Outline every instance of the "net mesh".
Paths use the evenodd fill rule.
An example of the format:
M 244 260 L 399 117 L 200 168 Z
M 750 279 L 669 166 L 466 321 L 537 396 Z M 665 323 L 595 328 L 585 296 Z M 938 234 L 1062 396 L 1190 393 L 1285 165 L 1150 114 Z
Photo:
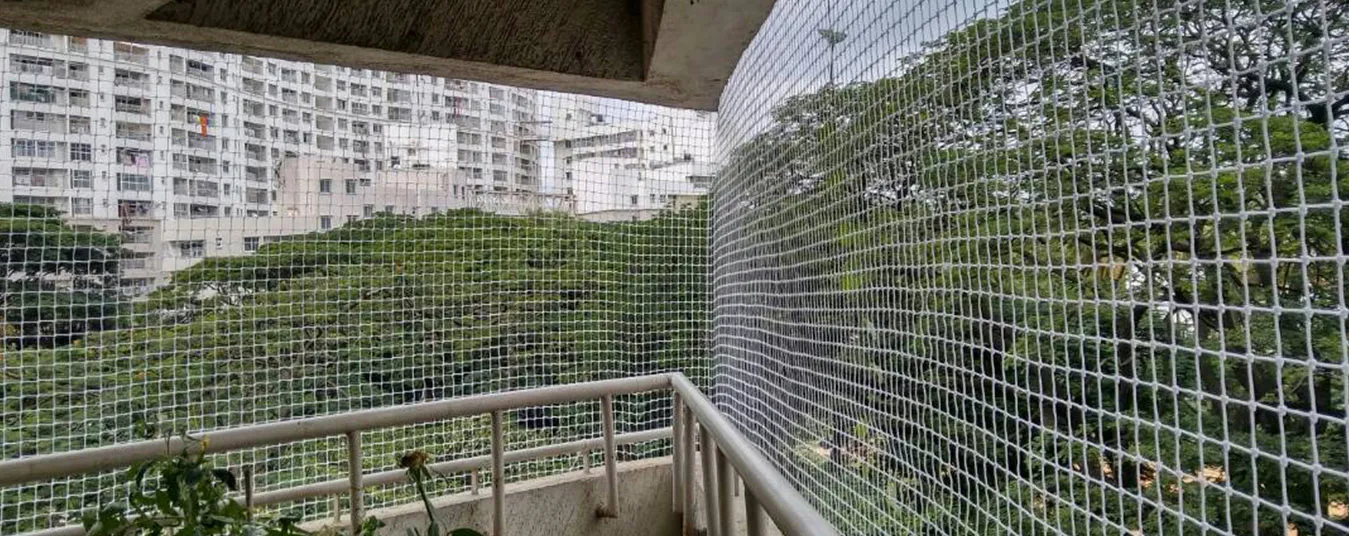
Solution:
M 0 239 L 4 240 L 0 373 L 0 458 L 11 459 L 212 430 L 484 393 L 678 370 L 699 381 L 707 377 L 706 191 L 715 168 L 711 158 L 715 115 L 481 83 L 3 29 L 0 36 Z M 119 471 L 0 489 L 0 533 L 9 534 L 76 523 L 80 512 L 123 496 L 125 476 Z M 398 456 L 418 448 L 443 461 L 489 453 L 490 421 L 485 415 L 363 434 L 365 471 L 394 470 Z M 259 492 L 347 477 L 347 447 L 340 436 L 233 453 L 216 463 L 254 467 Z M 597 402 L 507 412 L 507 450 L 601 436 Z M 669 426 L 668 394 L 616 397 L 618 434 Z M 570 456 L 511 464 L 510 481 L 580 468 L 580 459 Z M 327 498 L 281 507 L 312 520 L 335 513 Z M 368 508 L 410 500 L 410 488 L 371 489 Z M 668 454 L 668 441 L 624 446 L 624 460 Z M 464 490 L 467 474 L 434 480 L 432 493 Z
M 1349 534 L 1349 350 L 1344 193 L 1349 184 L 1349 5 L 1326 0 L 1131 1 L 780 0 L 736 69 L 716 115 L 469 82 L 18 31 L 3 31 L 0 112 L 0 221 L 5 239 L 0 454 L 7 459 L 205 430 L 544 385 L 679 370 L 710 388 L 718 405 L 820 511 L 846 534 Z M 120 475 L 82 475 L 0 490 L 0 533 L 55 527 L 120 490 Z M 389 469 L 397 455 L 418 447 L 443 460 L 487 453 L 489 422 L 479 416 L 364 434 L 368 469 Z M 346 477 L 346 451 L 341 440 L 316 440 L 230 454 L 227 464 L 255 466 L 261 491 Z M 513 411 L 505 430 L 512 450 L 600 435 L 595 402 Z M 666 396 L 619 397 L 619 433 L 669 425 Z M 559 457 L 509 466 L 512 481 L 576 469 L 577 457 Z M 327 499 L 287 506 L 312 519 L 334 512 Z M 405 501 L 408 488 L 372 490 L 372 507 Z M 625 458 L 665 454 L 667 441 L 625 447 Z M 462 490 L 468 482 L 460 475 L 436 481 L 434 492 Z
M 782 1 L 776 7 L 732 78 L 720 110 L 718 150 L 725 167 L 713 188 L 711 248 L 715 401 L 821 510 L 846 534 L 1349 534 L 1349 456 L 1346 452 L 1347 348 L 1345 192 L 1349 190 L 1349 5 L 1320 0 L 1132 1 Z

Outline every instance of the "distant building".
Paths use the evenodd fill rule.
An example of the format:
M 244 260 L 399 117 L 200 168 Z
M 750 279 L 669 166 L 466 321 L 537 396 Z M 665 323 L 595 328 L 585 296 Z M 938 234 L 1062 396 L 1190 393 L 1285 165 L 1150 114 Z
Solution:
M 332 177 L 335 200 L 344 195 L 351 180 L 360 192 L 381 192 L 389 171 L 434 171 L 435 181 L 455 180 L 458 188 L 495 192 L 497 197 L 528 198 L 539 189 L 537 94 L 531 90 L 456 80 L 11 30 L 0 30 L 0 81 L 6 98 L 0 100 L 0 156 L 0 202 L 37 203 L 64 210 L 74 224 L 92 226 L 126 235 L 131 256 L 124 260 L 123 285 L 134 288 L 160 284 L 167 274 L 203 256 L 234 247 L 235 242 L 180 238 L 192 232 L 229 226 L 228 234 L 308 229 L 327 215 L 335 227 L 353 216 L 364 217 L 368 205 L 332 205 L 333 214 L 313 214 L 314 222 L 283 222 L 297 206 L 284 204 L 300 185 L 317 188 L 320 182 L 303 180 L 287 190 L 281 184 L 287 169 L 297 177 L 326 173 L 329 168 L 305 169 L 306 163 L 326 162 L 344 169 Z M 451 205 L 451 199 L 408 199 L 407 209 L 422 211 Z
M 553 140 L 553 177 L 559 188 L 575 196 L 577 214 L 617 211 L 644 214 L 673 206 L 677 199 L 706 195 L 712 177 L 718 171 L 712 161 L 710 144 L 715 118 L 711 113 L 682 110 L 665 110 L 650 117 L 616 117 L 603 114 L 606 109 L 595 97 L 567 96 L 551 112 L 551 133 Z

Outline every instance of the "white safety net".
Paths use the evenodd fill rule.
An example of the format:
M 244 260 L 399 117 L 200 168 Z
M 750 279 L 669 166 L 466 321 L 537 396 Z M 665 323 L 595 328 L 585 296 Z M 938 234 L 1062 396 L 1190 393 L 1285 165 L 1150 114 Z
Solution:
M 0 458 L 5 460 L 241 426 L 557 384 L 680 370 L 701 383 L 708 373 L 707 192 L 711 180 L 715 114 L 440 78 L 0 29 L 0 258 L 6 271 L 0 299 Z M 126 479 L 120 471 L 0 488 L 0 533 L 10 534 L 78 523 L 80 513 L 124 496 Z M 392 470 L 399 456 L 418 448 L 443 461 L 489 453 L 490 421 L 486 416 L 363 433 L 365 472 Z M 347 477 L 346 441 L 338 437 L 232 453 L 222 465 L 254 468 L 259 493 Z M 598 402 L 507 412 L 507 451 L 601 436 Z M 669 427 L 669 394 L 655 393 L 616 398 L 618 434 Z M 581 459 L 570 456 L 510 464 L 506 476 L 515 481 L 582 467 Z M 343 497 L 277 506 L 312 519 L 349 509 Z M 367 509 L 410 499 L 408 487 L 370 489 Z M 668 454 L 668 441 L 623 446 L 624 460 Z M 468 474 L 436 479 L 432 492 L 464 490 Z
M 718 152 L 724 167 L 712 191 L 713 378 L 716 403 L 844 534 L 1202 534 L 1349 535 L 1348 387 L 1349 310 L 1346 306 L 1349 212 L 1349 4 L 1340 1 L 926 0 L 780 0 L 733 76 L 719 111 Z

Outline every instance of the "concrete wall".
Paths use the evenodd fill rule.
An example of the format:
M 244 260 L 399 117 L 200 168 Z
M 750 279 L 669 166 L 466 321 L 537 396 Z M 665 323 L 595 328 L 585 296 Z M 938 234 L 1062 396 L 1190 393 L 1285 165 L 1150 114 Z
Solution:
M 690 2 L 665 2 L 658 0 L 557 0 L 553 1 L 403 0 L 51 0 L 0 3 L 0 26 L 243 53 L 400 72 L 412 72 L 527 87 L 606 96 L 679 107 L 713 110 L 742 52 L 769 13 L 774 0 L 701 0 Z
M 672 510 L 671 458 L 665 458 L 619 463 L 620 516 L 616 518 L 598 518 L 594 512 L 605 502 L 604 471 L 599 467 L 590 473 L 576 472 L 540 478 L 509 485 L 505 510 L 506 533 L 512 536 L 630 536 L 634 535 L 679 536 L 681 520 Z M 465 493 L 433 499 L 439 521 L 451 528 L 469 527 L 490 535 L 492 523 L 491 488 L 484 488 L 477 496 Z M 416 528 L 424 532 L 427 522 L 422 504 L 416 503 L 369 511 L 387 524 L 381 533 L 392 536 L 406 536 L 408 528 Z M 325 524 L 315 523 L 305 528 L 316 529 Z

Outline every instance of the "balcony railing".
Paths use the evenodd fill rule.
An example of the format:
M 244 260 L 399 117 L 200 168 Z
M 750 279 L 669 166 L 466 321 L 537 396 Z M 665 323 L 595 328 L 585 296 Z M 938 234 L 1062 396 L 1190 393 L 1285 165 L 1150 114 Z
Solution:
M 747 533 L 752 536 L 764 535 L 763 511 L 787 535 L 833 536 L 839 533 L 795 490 L 787 479 L 742 435 L 688 379 L 678 372 L 511 391 L 190 434 L 209 439 L 212 454 L 339 436 L 346 436 L 349 477 L 340 479 L 240 497 L 245 505 L 267 505 L 346 493 L 350 495 L 349 520 L 357 532 L 364 517 L 364 488 L 405 482 L 405 471 L 363 472 L 361 432 L 488 414 L 492 423 L 491 455 L 429 465 L 438 474 L 473 472 L 490 467 L 492 479 L 493 536 L 505 536 L 505 489 L 505 463 L 603 449 L 605 463 L 605 501 L 598 514 L 603 517 L 620 516 L 616 446 L 673 436 L 673 510 L 683 514 L 684 535 L 696 531 L 695 447 L 701 458 L 705 515 L 711 534 L 734 535 L 733 488 L 737 475 L 743 481 Z M 0 488 L 120 468 L 180 452 L 199 452 L 202 446 L 183 436 L 0 461 Z M 506 452 L 503 431 L 505 410 L 600 400 L 603 437 Z M 615 433 L 614 396 L 672 389 L 675 412 L 673 427 L 619 435 Z M 83 526 L 69 526 L 41 531 L 42 536 L 83 536 Z

